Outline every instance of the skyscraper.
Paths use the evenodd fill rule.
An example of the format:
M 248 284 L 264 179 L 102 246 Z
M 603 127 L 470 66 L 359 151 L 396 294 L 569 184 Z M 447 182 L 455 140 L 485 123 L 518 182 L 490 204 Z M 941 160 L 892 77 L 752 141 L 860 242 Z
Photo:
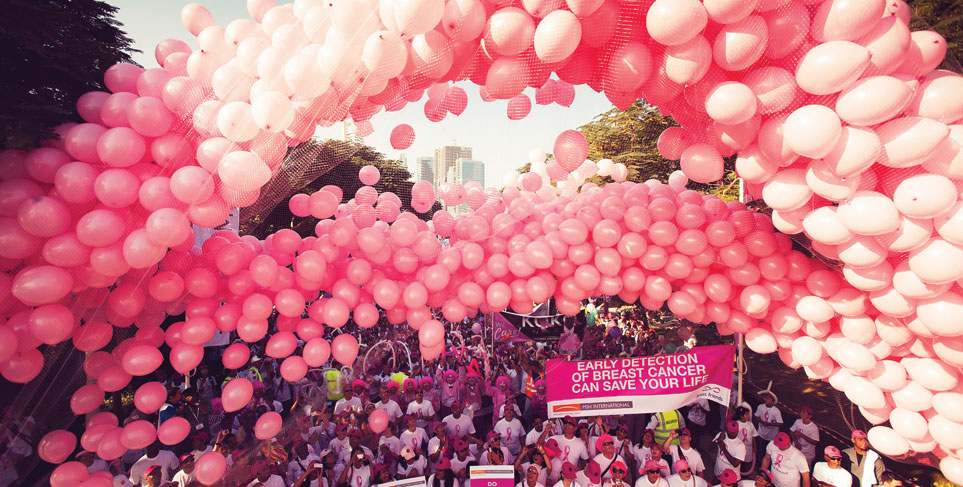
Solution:
M 472 150 L 470 147 L 452 146 L 444 146 L 435 150 L 433 178 L 434 187 L 438 188 L 444 183 L 453 183 L 458 182 L 458 176 L 459 172 L 456 162 L 459 158 L 472 159 Z M 449 171 L 454 168 L 453 180 L 448 180 L 453 175 Z
M 434 157 L 420 157 L 416 159 L 415 174 L 415 181 L 427 181 L 434 184 L 434 170 L 435 162 Z
M 473 181 L 479 183 L 484 189 L 485 185 L 485 166 L 483 162 L 467 158 L 458 158 L 456 162 L 456 170 L 458 173 L 456 181 L 461 184 L 465 184 Z

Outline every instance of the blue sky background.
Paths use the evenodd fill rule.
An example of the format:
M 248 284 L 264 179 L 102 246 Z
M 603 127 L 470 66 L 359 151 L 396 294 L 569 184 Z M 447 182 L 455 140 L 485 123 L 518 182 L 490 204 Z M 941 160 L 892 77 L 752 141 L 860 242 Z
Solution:
M 566 129 L 574 129 L 612 107 L 610 103 L 601 95 L 584 86 L 576 87 L 575 100 L 571 107 L 535 105 L 533 88 L 525 92 L 533 101 L 532 112 L 524 120 L 512 121 L 506 117 L 507 100 L 486 103 L 479 97 L 477 85 L 463 81 L 459 84 L 469 95 L 468 109 L 459 117 L 451 115 L 439 123 L 428 122 L 423 113 L 423 101 L 409 105 L 399 112 L 377 114 L 371 121 L 376 131 L 364 141 L 391 158 L 398 158 L 400 152 L 390 147 L 389 138 L 390 130 L 402 122 L 411 125 L 416 131 L 416 142 L 405 152 L 412 174 L 416 158 L 431 155 L 436 147 L 454 144 L 472 147 L 474 158 L 486 163 L 486 185 L 500 187 L 505 173 L 526 164 L 531 148 L 540 147 L 550 153 L 557 134 Z M 180 19 L 181 8 L 190 2 L 183 0 L 157 2 L 140 0 L 106 0 L 120 9 L 116 16 L 134 42 L 135 47 L 142 51 L 134 59 L 145 67 L 156 67 L 154 48 L 159 41 L 168 38 L 182 39 L 196 49 L 196 40 L 183 26 Z M 224 26 L 236 18 L 249 18 L 245 0 L 212 0 L 201 3 L 210 10 L 218 24 Z M 340 123 L 317 132 L 318 137 L 341 138 L 342 129 Z

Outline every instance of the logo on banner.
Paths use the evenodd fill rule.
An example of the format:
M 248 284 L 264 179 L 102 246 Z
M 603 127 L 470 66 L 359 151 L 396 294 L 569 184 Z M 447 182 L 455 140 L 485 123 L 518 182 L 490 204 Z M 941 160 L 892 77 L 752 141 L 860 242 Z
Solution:
M 512 343 L 517 342 L 525 342 L 532 341 L 532 339 L 518 329 L 500 313 L 494 313 L 493 324 L 493 332 L 495 341 Z
M 552 410 L 555 413 L 569 413 L 579 411 L 595 411 L 604 410 L 608 411 L 615 410 L 632 410 L 634 406 L 632 401 L 607 401 L 605 402 L 595 402 L 568 404 L 553 405 Z

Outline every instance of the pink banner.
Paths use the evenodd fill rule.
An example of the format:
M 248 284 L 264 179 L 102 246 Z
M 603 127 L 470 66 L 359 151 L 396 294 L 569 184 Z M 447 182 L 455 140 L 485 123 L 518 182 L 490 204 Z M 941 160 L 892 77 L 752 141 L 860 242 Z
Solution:
M 679 408 L 702 398 L 728 406 L 730 396 L 735 349 L 732 345 L 699 347 L 678 354 L 581 361 L 549 360 L 546 367 L 548 409 L 550 418 L 569 416 L 590 416 L 604 414 L 627 414 L 660 412 Z
M 533 340 L 519 330 L 500 313 L 494 313 L 493 320 L 493 331 L 495 341 L 511 343 L 532 341 Z

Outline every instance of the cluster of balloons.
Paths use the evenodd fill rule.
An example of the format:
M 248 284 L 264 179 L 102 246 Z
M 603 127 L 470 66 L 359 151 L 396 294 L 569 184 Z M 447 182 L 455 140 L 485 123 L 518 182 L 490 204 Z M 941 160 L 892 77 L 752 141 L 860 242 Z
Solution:
M 76 104 L 83 123 L 60 126 L 61 138 L 28 152 L 0 152 L 0 372 L 9 382 L 29 382 L 43 369 L 41 346 L 70 341 L 88 356 L 83 368 L 93 382 L 75 391 L 69 404 L 76 415 L 95 411 L 105 397 L 168 361 L 179 372 L 194 369 L 214 331 L 235 331 L 244 342 L 262 340 L 275 313 L 279 332 L 269 338 L 267 354 L 282 360 L 281 375 L 292 382 L 331 359 L 352 364 L 359 344 L 346 333 L 327 343 L 321 332 L 352 320 L 364 328 L 377 325 L 380 307 L 392 324 L 406 323 L 418 331 L 423 355 L 438 356 L 444 347 L 444 326 L 430 317 L 435 307 L 450 321 L 511 307 L 520 313 L 553 296 L 562 312 L 574 314 L 585 297 L 610 294 L 654 308 L 666 303 L 680 317 L 745 334 L 750 348 L 771 353 L 842 390 L 876 426 L 868 434 L 875 448 L 888 455 L 934 452 L 950 480 L 963 484 L 963 396 L 959 392 L 963 331 L 953 320 L 963 309 L 963 235 L 961 214 L 963 78 L 937 69 L 947 45 L 937 33 L 908 31 L 909 9 L 901 0 L 658 0 L 642 4 L 612 0 L 525 0 L 521 6 L 477 0 L 300 0 L 278 7 L 273 0 L 248 0 L 250 16 L 219 27 L 205 8 L 192 3 L 181 15 L 200 48 L 194 52 L 182 41 L 164 40 L 155 49 L 159 69 L 117 64 L 105 72 L 106 92 L 85 93 Z M 437 211 L 429 223 L 403 211 L 399 196 L 376 191 L 377 168 L 365 168 L 359 176 L 365 185 L 346 200 L 336 186 L 290 199 L 293 214 L 320 218 L 313 238 L 282 230 L 264 240 L 220 231 L 195 252 L 192 225 L 212 227 L 224 222 L 230 209 L 252 204 L 280 165 L 288 147 L 310 138 L 316 127 L 350 119 L 359 135 L 372 130 L 371 117 L 427 97 L 423 115 L 436 121 L 464 112 L 468 99 L 458 80 L 474 81 L 485 99 L 509 99 L 508 118 L 522 118 L 532 109 L 526 88 L 535 88 L 535 104 L 571 104 L 574 84 L 587 84 L 623 108 L 640 96 L 682 124 L 661 134 L 659 152 L 682 165 L 669 184 L 627 182 L 625 165 L 587 161 L 588 143 L 578 131 L 560 133 L 550 161 L 534 150 L 531 173 L 507 180 L 503 191 L 474 186 L 415 184 L 410 206 L 423 214 L 440 199 L 449 205 L 468 204 L 468 216 Z M 135 422 L 122 427 L 109 412 L 91 418 L 79 445 L 108 460 L 156 439 L 175 444 L 188 433 L 187 422 L 174 417 L 159 428 Z M 723 176 L 723 158 L 735 154 L 739 176 L 774 209 L 773 219 L 684 189 L 687 179 L 709 183 Z M 38 448 L 44 460 L 61 463 L 78 442 L 69 432 L 55 431 Z M 842 262 L 842 273 L 792 251 L 785 233 L 806 233 L 820 254 Z M 221 404 L 230 412 L 246 406 L 256 384 L 239 378 L 225 386 Z M 56 469 L 51 485 L 101 482 L 69 461 Z M 157 383 L 139 387 L 134 405 L 150 413 L 164 401 Z M 205 483 L 223 469 L 223 456 L 210 452 L 198 462 L 198 479 Z M 224 353 L 224 367 L 243 366 L 251 352 L 240 342 Z M 410 146 L 415 132 L 402 124 L 391 133 L 394 147 Z M 133 326 L 137 333 L 107 352 L 115 327 Z M 275 417 L 263 416 L 258 430 L 268 437 L 280 427 Z M 603 188 L 584 181 L 597 173 L 617 181 Z M 164 317 L 184 312 L 186 321 L 161 329 Z M 306 343 L 301 355 L 292 355 L 299 339 Z

